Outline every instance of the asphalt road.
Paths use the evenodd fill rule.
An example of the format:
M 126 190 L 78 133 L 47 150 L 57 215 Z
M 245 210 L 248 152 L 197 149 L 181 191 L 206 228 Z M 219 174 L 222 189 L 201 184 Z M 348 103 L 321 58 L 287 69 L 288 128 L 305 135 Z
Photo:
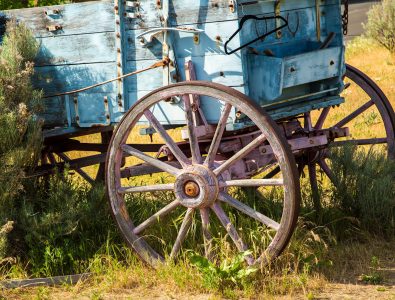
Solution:
M 356 1 L 358 0 L 353 1 L 351 0 L 349 7 L 349 21 L 348 34 L 346 38 L 348 40 L 360 35 L 363 33 L 363 28 L 362 23 L 367 23 L 367 13 L 371 6 L 382 1 L 362 1 L 364 0 Z

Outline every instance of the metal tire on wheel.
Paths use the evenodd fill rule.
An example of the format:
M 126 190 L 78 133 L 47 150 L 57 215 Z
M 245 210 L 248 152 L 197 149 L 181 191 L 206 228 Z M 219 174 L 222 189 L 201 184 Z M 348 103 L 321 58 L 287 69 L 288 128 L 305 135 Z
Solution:
M 272 238 L 265 249 L 260 249 L 245 258 L 249 265 L 266 263 L 280 254 L 288 244 L 297 221 L 300 199 L 300 189 L 297 168 L 288 144 L 274 121 L 258 106 L 242 93 L 222 85 L 207 82 L 191 81 L 168 86 L 155 90 L 137 102 L 124 117 L 117 128 L 110 143 L 106 164 L 106 186 L 112 213 L 125 240 L 145 262 L 152 266 L 164 261 L 165 257 L 175 258 L 180 252 L 182 246 L 186 241 L 191 225 L 197 222 L 195 211 L 200 213 L 201 230 L 204 247 L 198 241 L 194 245 L 211 258 L 213 244 L 218 233 L 209 231 L 218 223 L 232 241 L 236 252 L 243 252 L 251 248 L 243 241 L 247 234 L 239 232 L 244 229 L 233 225 L 231 216 L 226 213 L 227 209 L 233 209 L 235 219 L 245 217 L 274 232 Z M 182 99 L 189 99 L 189 95 L 210 97 L 205 100 L 223 104 L 220 120 L 213 136 L 208 142 L 207 155 L 203 155 L 202 141 L 197 139 L 192 117 L 192 109 L 189 100 L 185 100 L 184 109 L 188 135 L 188 152 L 173 140 L 151 111 L 159 103 L 164 103 L 163 99 L 171 99 L 178 96 Z M 263 143 L 270 145 L 281 169 L 282 178 L 267 180 L 247 178 L 234 178 L 230 170 L 235 163 L 236 165 Z M 281 196 L 282 211 L 280 221 L 273 220 L 244 203 L 236 199 L 228 193 L 229 187 L 257 186 L 274 186 L 283 189 Z M 218 160 L 219 147 L 231 109 L 236 107 L 246 115 L 254 124 L 257 133 L 252 137 L 250 142 L 232 156 Z M 126 142 L 135 138 L 130 134 L 143 115 L 171 151 L 175 159 L 167 162 L 157 157 L 144 153 Z M 149 174 L 154 168 L 174 177 L 175 182 L 138 186 L 125 186 L 124 173 L 126 169 L 135 175 L 141 164 L 135 164 L 128 168 L 128 157 L 142 161 Z M 140 198 L 125 199 L 129 195 L 143 195 L 167 190 L 176 196 L 174 200 L 152 212 L 148 218 L 136 222 L 139 216 L 135 209 L 128 210 L 128 204 L 134 205 Z M 175 224 L 178 219 L 181 224 L 177 229 L 176 237 L 171 238 L 165 234 L 160 240 L 174 245 L 166 251 L 150 242 L 151 238 L 156 241 L 151 233 L 146 235 L 145 231 L 158 224 L 158 233 Z M 171 215 L 177 208 L 183 211 L 183 217 Z M 142 198 L 153 202 L 153 198 Z M 195 239 L 187 242 L 193 244 Z
M 346 65 L 346 69 L 345 80 L 348 87 L 345 92 L 345 104 L 340 105 L 340 107 L 335 109 L 329 107 L 324 109 L 319 116 L 316 124 L 312 130 L 339 128 L 349 126 L 352 139 L 347 141 L 334 141 L 328 145 L 339 147 L 352 144 L 362 147 L 378 145 L 386 145 L 385 151 L 389 159 L 395 159 L 395 113 L 389 101 L 381 89 L 365 74 L 353 66 Z M 320 208 L 317 175 L 317 165 L 332 182 L 334 182 L 334 176 L 330 166 L 327 161 L 328 157 L 328 150 L 325 150 L 322 155 L 317 155 L 317 151 L 307 154 L 314 159 L 306 159 L 309 161 L 308 165 L 310 181 L 312 188 L 316 209 Z M 364 124 L 364 114 L 370 113 L 373 116 L 378 119 L 377 124 L 379 127 L 377 136 L 361 136 L 361 134 L 355 132 L 353 124 L 363 124 L 364 128 L 369 128 L 369 124 Z M 344 108 L 352 102 L 348 97 L 347 93 L 357 93 L 360 98 L 365 98 L 363 105 L 358 104 L 357 108 L 353 107 L 349 112 Z M 336 115 L 340 109 L 343 115 L 334 119 L 331 115 Z

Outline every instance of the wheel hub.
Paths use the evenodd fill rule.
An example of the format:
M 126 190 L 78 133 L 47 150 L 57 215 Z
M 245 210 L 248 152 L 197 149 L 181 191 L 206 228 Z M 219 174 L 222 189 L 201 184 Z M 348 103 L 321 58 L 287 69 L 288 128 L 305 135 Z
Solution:
M 199 186 L 196 182 L 190 181 L 185 184 L 184 189 L 185 194 L 190 197 L 197 197 L 199 195 L 200 191 Z
M 217 198 L 219 190 L 217 177 L 215 175 L 210 169 L 201 165 L 189 166 L 182 174 L 177 177 L 175 184 L 175 193 L 177 198 L 183 206 L 190 208 L 203 208 L 212 205 Z

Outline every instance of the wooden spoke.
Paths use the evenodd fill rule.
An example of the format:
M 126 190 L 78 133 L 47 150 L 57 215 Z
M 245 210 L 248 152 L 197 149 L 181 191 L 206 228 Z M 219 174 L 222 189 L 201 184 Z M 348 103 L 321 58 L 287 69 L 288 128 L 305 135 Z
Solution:
M 195 132 L 195 126 L 193 118 L 193 114 L 191 104 L 191 97 L 188 96 L 190 95 L 183 96 L 184 100 L 185 108 L 186 121 L 188 132 L 189 141 L 191 150 L 192 158 L 192 162 L 195 164 L 200 164 L 202 163 L 202 159 L 199 146 L 198 139 Z
M 337 146 L 344 146 L 348 144 L 361 145 L 369 145 L 384 144 L 388 143 L 388 139 L 386 138 L 371 138 L 369 139 L 354 139 L 350 140 L 333 142 L 331 145 L 336 147 Z
M 281 170 L 279 166 L 277 166 L 268 173 L 264 176 L 264 179 L 270 179 L 277 175 Z
M 314 127 L 314 128 L 318 130 L 322 128 L 328 115 L 331 108 L 332 107 L 328 107 L 324 108 L 319 117 Z
M 267 217 L 248 206 L 235 199 L 228 194 L 222 191 L 219 195 L 218 199 L 223 202 L 228 204 L 233 207 L 254 219 L 277 231 L 279 230 L 280 224 L 273 220 Z
M 308 165 L 309 177 L 312 190 L 312 196 L 315 210 L 317 214 L 321 209 L 320 197 L 318 185 L 317 180 L 316 164 L 314 163 L 309 163 Z
M 158 191 L 169 191 L 174 190 L 174 184 L 172 183 L 170 184 L 162 184 L 145 186 L 125 187 L 121 187 L 118 189 L 118 193 L 122 194 L 133 193 L 155 192 Z
M 324 159 L 320 160 L 319 159 L 318 163 L 320 167 L 328 177 L 334 184 L 335 181 L 334 176 L 332 171 L 328 165 L 325 161 Z
M 230 113 L 232 106 L 228 103 L 227 102 L 223 111 L 217 126 L 214 136 L 204 163 L 205 165 L 211 167 L 215 159 L 224 131 L 226 127 L 226 123 Z
M 200 211 L 202 222 L 202 226 L 203 236 L 204 240 L 205 254 L 208 259 L 212 259 L 212 237 L 209 229 L 210 225 L 209 218 L 209 209 L 207 208 L 201 208 Z
M 160 221 L 163 217 L 167 215 L 172 211 L 178 206 L 180 205 L 179 201 L 178 200 L 174 200 L 174 201 L 167 205 L 136 227 L 134 228 L 133 233 L 137 235 L 138 235 L 142 232 L 148 227 L 154 223 Z
M 371 100 L 369 101 L 360 107 L 343 119 L 333 126 L 334 127 L 340 128 L 342 127 L 351 121 L 359 115 L 361 114 L 369 108 L 374 105 L 374 104 L 373 100 Z
M 159 169 L 175 176 L 176 176 L 182 171 L 164 162 L 154 158 L 132 147 L 127 145 L 124 145 L 120 148 L 125 152 L 142 160 Z
M 190 164 L 187 157 L 185 155 L 179 147 L 173 140 L 169 135 L 165 129 L 156 118 L 149 109 L 144 112 L 145 117 L 149 120 L 150 124 L 154 127 L 157 133 L 159 133 L 172 153 L 177 159 L 183 167 L 185 167 Z
M 191 225 L 192 221 L 192 217 L 194 210 L 195 209 L 189 208 L 188 209 L 182 223 L 177 237 L 172 249 L 170 256 L 172 258 L 174 258 L 178 253 Z
M 76 168 L 75 171 L 84 179 L 89 183 L 93 185 L 95 181 L 94 180 L 94 179 L 89 176 L 85 171 L 80 168 Z M 71 160 L 68 155 L 67 155 L 64 153 L 56 153 L 59 157 L 67 163 L 71 161 Z M 51 161 L 52 158 L 49 156 L 48 156 Z M 53 155 L 52 154 L 53 159 L 54 159 Z
M 242 180 L 232 180 L 224 182 L 221 186 L 222 187 L 229 187 L 234 186 L 245 187 L 249 187 L 270 186 L 280 186 L 284 185 L 284 183 L 283 179 L 246 179 Z
M 237 248 L 240 252 L 244 252 L 248 249 L 247 245 L 243 242 L 241 238 L 237 232 L 234 226 L 231 222 L 219 203 L 214 203 L 211 208 L 217 216 L 220 221 L 235 244 Z M 254 261 L 253 257 L 250 255 L 246 257 L 246 260 L 249 265 L 253 265 Z
M 217 174 L 217 176 L 227 169 L 233 164 L 237 161 L 243 158 L 247 155 L 266 140 L 265 136 L 262 134 L 259 136 L 238 152 L 230 158 L 224 163 L 216 169 L 213 171 L 216 176 Z

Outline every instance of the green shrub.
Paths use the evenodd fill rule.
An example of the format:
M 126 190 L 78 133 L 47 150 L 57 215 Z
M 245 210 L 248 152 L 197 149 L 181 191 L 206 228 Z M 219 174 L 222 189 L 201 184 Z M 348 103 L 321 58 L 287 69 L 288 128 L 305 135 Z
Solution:
M 117 243 L 115 225 L 108 210 L 104 195 L 104 187 L 100 185 L 93 188 L 84 183 L 74 181 L 67 175 L 59 174 L 51 177 L 46 185 L 38 182 L 36 186 L 31 186 L 25 195 L 21 205 L 17 220 L 24 240 L 25 259 L 29 260 L 31 273 L 37 276 L 49 276 L 78 273 L 86 271 L 90 260 L 110 238 L 110 243 Z
M 395 53 L 395 0 L 384 0 L 379 4 L 374 5 L 368 13 L 368 22 L 364 27 L 366 31 L 366 35 L 376 40 L 382 45 L 393 53 Z
M 355 147 L 350 146 L 332 150 L 332 166 L 335 179 L 332 198 L 332 209 L 340 209 L 344 217 L 357 219 L 359 227 L 373 234 L 378 234 L 387 237 L 393 237 L 395 233 L 395 162 L 389 161 L 383 153 L 375 151 L 372 148 L 368 151 L 359 150 Z
M 32 62 L 38 50 L 38 45 L 31 33 L 23 24 L 17 24 L 15 20 L 11 20 L 7 25 L 7 30 L 0 51 L 0 167 L 0 226 L 15 218 L 18 208 L 18 199 L 30 182 L 26 175 L 33 166 L 37 165 L 40 156 L 42 141 L 41 126 L 35 119 L 35 113 L 39 111 L 41 94 L 33 89 L 30 78 L 34 71 Z M 4 236 L 1 241 L 6 241 Z M 4 250 L 1 256 L 5 255 Z
M 2 0 L 0 3 L 0 9 L 2 10 L 11 9 L 15 9 L 29 7 L 44 6 L 60 4 L 68 3 L 72 2 L 72 1 L 66 0 Z M 82 1 L 74 1 L 75 2 L 84 2 Z

